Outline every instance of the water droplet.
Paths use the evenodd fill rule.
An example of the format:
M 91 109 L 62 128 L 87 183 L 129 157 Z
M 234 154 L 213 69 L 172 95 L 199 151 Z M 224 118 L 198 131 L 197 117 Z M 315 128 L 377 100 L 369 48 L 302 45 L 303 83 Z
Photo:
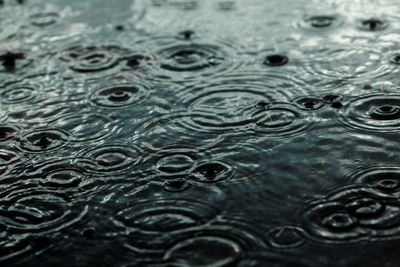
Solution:
M 82 236 L 83 236 L 88 239 L 89 239 L 93 238 L 96 233 L 96 230 L 93 228 L 87 228 L 82 231 Z
M 375 18 L 369 18 L 371 19 L 360 20 L 358 23 L 358 28 L 365 31 L 380 31 L 386 29 L 388 26 L 388 22 L 384 20 L 382 20 Z
M 207 183 L 214 183 L 222 181 L 228 179 L 230 175 L 231 177 L 232 172 L 232 168 L 228 165 L 222 162 L 218 161 L 213 161 L 215 162 L 208 162 L 202 163 L 196 166 L 196 167 L 192 172 L 193 178 L 200 182 Z
M 400 65 L 400 54 L 396 54 L 392 56 L 390 60 L 391 63 L 395 64 Z
M 317 97 L 310 96 L 308 97 L 301 97 L 294 100 L 293 101 L 295 105 L 299 108 L 303 110 L 307 110 L 311 111 L 320 109 L 321 108 L 325 105 L 323 101 L 322 101 Z
M 288 59 L 286 56 L 280 55 L 276 54 L 278 55 L 270 55 L 266 56 L 265 61 L 264 59 L 264 64 L 270 66 L 281 66 L 287 64 L 289 60 Z
M 23 68 L 31 63 L 31 61 L 27 59 L 26 58 L 25 54 L 20 52 L 11 52 L 7 51 L 6 53 L 0 55 L 0 61 L 2 62 L 3 70 L 3 71 L 7 72 L 11 72 L 15 71 L 18 66 L 18 68 Z
M 183 40 L 191 40 L 193 36 L 195 33 L 194 31 L 190 30 L 184 30 L 186 31 L 179 32 L 177 38 Z
M 123 25 L 116 25 L 115 28 L 117 31 L 123 31 L 125 29 Z
M 340 102 L 333 102 L 331 105 L 332 108 L 338 109 L 342 108 L 343 104 Z
M 193 44 L 189 45 L 183 45 L 171 47 L 161 51 L 160 53 L 163 59 L 161 63 L 161 67 L 168 70 L 175 71 L 196 71 L 201 70 L 212 67 L 222 64 L 223 60 L 223 55 L 218 47 L 214 46 L 202 45 L 198 45 Z
M 22 137 L 20 143 L 20 148 L 26 151 L 31 152 L 40 152 L 58 149 L 66 145 L 69 140 L 69 134 L 66 132 L 59 129 L 41 129 L 28 134 Z
M 305 15 L 302 20 L 298 22 L 297 27 L 309 31 L 316 31 L 318 32 L 330 30 L 334 28 L 339 27 L 343 22 L 343 21 L 340 16 L 334 15 Z
M 95 89 L 93 93 L 91 93 L 90 97 L 90 101 L 96 105 L 101 107 L 112 108 L 120 108 L 139 104 L 141 102 L 147 98 L 148 94 L 148 89 L 139 83 L 126 83 L 122 84 L 119 84 L 102 87 Z

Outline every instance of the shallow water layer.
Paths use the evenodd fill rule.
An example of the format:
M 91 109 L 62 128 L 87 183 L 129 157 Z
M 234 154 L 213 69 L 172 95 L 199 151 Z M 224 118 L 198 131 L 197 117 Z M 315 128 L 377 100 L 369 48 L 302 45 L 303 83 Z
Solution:
M 400 7 L 395 0 L 354 1 L 334 0 L 269 0 L 152 0 L 86 1 L 2 0 L 0 4 L 0 212 L 0 266 L 151 266 L 155 267 L 212 266 L 398 266 L 400 238 L 400 166 L 399 162 L 400 98 L 399 88 L 400 52 Z

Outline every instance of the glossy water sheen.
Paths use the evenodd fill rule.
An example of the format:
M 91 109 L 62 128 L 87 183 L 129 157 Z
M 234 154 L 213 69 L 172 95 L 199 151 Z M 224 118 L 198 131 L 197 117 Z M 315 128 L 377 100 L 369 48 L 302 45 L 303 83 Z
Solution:
M 353 1 L 337 0 L 147 0 L 90 1 L 64 0 L 2 0 L 0 6 L 0 266 L 141 266 L 164 267 L 362 266 L 397 267 L 400 261 L 398 250 L 400 243 L 400 86 L 400 5 L 396 0 Z

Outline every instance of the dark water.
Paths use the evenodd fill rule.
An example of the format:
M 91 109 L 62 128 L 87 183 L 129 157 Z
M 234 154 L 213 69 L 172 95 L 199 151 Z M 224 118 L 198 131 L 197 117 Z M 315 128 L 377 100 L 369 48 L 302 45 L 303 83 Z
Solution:
M 206 0 L 77 1 L 3 0 L 0 7 L 0 77 L 0 266 L 152 266 L 157 267 L 210 266 L 398 266 L 400 261 L 400 168 L 399 164 L 400 96 L 399 89 L 400 51 L 400 7 L 395 0 L 326 0 L 322 1 Z

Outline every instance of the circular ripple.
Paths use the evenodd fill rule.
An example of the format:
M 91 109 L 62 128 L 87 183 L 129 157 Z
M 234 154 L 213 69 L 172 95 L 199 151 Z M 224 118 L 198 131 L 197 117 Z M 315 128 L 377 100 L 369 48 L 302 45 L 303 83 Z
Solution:
M 167 250 L 164 256 L 164 260 L 175 266 L 214 266 L 216 267 L 231 266 L 237 263 L 242 259 L 243 255 L 240 245 L 228 238 L 224 237 L 209 235 L 203 231 L 192 237 L 181 241 L 169 248 Z
M 217 66 L 222 64 L 227 55 L 221 51 L 218 46 L 207 45 L 185 44 L 163 49 L 159 53 L 162 59 L 161 63 L 161 67 L 167 70 L 180 72 L 183 71 L 195 71 Z
M 306 15 L 297 23 L 297 27 L 309 31 L 315 31 L 319 32 L 324 31 L 331 30 L 340 26 L 344 23 L 341 17 L 336 15 Z
M 296 134 L 303 131 L 308 128 L 310 122 L 306 116 L 302 113 L 295 109 L 291 105 L 285 104 L 274 104 L 269 107 L 265 108 L 260 108 L 257 112 L 253 114 L 253 119 L 256 125 L 256 131 L 261 132 L 266 134 L 279 135 L 291 135 Z
M 267 232 L 266 236 L 266 240 L 269 245 L 276 248 L 292 248 L 300 246 L 305 243 L 304 231 L 301 228 L 293 226 L 284 226 L 280 227 L 277 227 L 272 229 Z
M 120 144 L 115 144 L 111 145 L 104 145 L 86 150 L 80 153 L 80 158 L 75 162 L 80 166 L 87 171 L 99 175 L 106 175 L 121 173 L 135 166 L 141 158 L 141 154 L 138 148 Z
M 302 128 L 299 124 L 307 122 L 303 119 L 306 116 L 289 104 L 279 104 L 275 102 L 287 101 L 291 100 L 296 93 L 298 93 L 297 82 L 271 72 L 263 77 L 253 73 L 250 79 L 242 74 L 231 78 L 225 78 L 218 80 L 207 86 L 195 86 L 186 88 L 178 97 L 183 98 L 187 107 L 191 112 L 173 115 L 177 118 L 172 118 L 179 126 L 188 129 L 192 132 L 199 132 L 218 133 L 223 132 L 232 134 L 248 130 L 257 132 L 277 134 L 282 130 L 282 134 L 286 134 L 286 132 L 295 132 Z M 269 117 L 269 122 L 264 119 Z
M 59 128 L 69 131 L 71 134 L 71 140 L 77 142 L 90 141 L 100 139 L 113 133 L 114 129 L 111 125 L 113 118 L 109 114 L 108 116 L 96 113 L 86 112 L 80 112 L 82 113 L 72 114 L 67 113 L 51 123 Z
M 253 251 L 260 246 L 257 238 L 250 233 L 243 229 L 241 225 L 231 221 L 220 225 L 216 225 L 204 226 L 178 231 L 171 235 L 167 241 L 167 247 L 164 253 L 163 260 L 167 261 L 168 265 L 177 266 L 234 266 L 240 262 L 249 251 Z
M 20 141 L 20 148 L 26 151 L 31 152 L 40 152 L 53 150 L 58 149 L 66 145 L 69 140 L 69 136 L 68 132 L 58 129 L 41 129 L 36 131 L 35 131 L 23 136 Z
M 197 200 L 187 199 L 169 199 L 167 200 L 160 200 L 141 202 L 118 212 L 116 218 L 116 224 L 124 229 L 124 231 L 129 231 L 130 240 L 128 245 L 137 249 L 162 250 L 166 240 L 168 240 L 175 231 L 182 230 L 205 224 L 216 216 L 219 212 L 215 207 Z
M 167 155 L 159 160 L 157 163 L 156 168 L 159 172 L 167 174 L 171 174 L 183 172 L 189 170 L 193 167 L 195 163 L 194 159 L 187 155 L 183 154 L 173 154 L 173 151 L 169 151 L 169 155 Z M 182 149 L 178 149 L 181 150 L 177 153 L 182 153 Z
M 110 108 L 121 108 L 134 105 L 137 105 L 146 99 L 148 96 L 149 89 L 140 83 L 125 83 L 121 84 L 116 84 L 98 88 L 91 93 L 90 97 L 90 101 L 94 104 L 101 107 Z
M 373 167 L 375 168 L 370 168 L 363 171 L 355 174 L 352 179 L 361 184 L 373 187 L 375 189 L 383 193 L 392 195 L 396 196 L 400 196 L 400 169 L 396 167 Z
M 400 207 L 396 198 L 373 188 L 354 187 L 352 188 L 345 188 L 331 194 L 324 199 L 314 203 L 308 208 L 304 214 L 305 221 L 304 226 L 308 233 L 321 240 L 328 242 L 353 242 L 365 239 L 370 240 L 380 240 L 384 238 L 394 239 L 399 237 L 400 231 Z M 359 179 L 373 179 L 368 175 Z
M 85 47 L 81 46 L 75 46 L 77 47 L 72 47 L 65 50 L 59 55 L 59 59 L 66 62 L 72 70 L 79 72 L 96 72 L 106 70 L 114 67 L 118 65 L 121 58 L 121 54 L 126 51 L 118 47 L 114 46 L 106 46 L 102 47 L 94 46 L 89 46 Z
M 3 142 L 14 139 L 20 135 L 21 133 L 21 129 L 18 127 L 14 125 L 3 124 L 2 126 L 0 123 L 0 142 Z
M 222 181 L 228 179 L 231 175 L 232 177 L 232 171 L 233 173 L 232 167 L 223 162 L 219 161 L 214 161 L 212 162 L 207 162 L 201 163 L 196 166 L 191 173 L 193 178 L 194 179 L 199 182 L 204 183 L 214 183 Z
M 301 56 L 304 60 L 304 67 L 311 79 L 316 80 L 316 78 L 322 79 L 327 78 L 340 84 L 341 80 L 362 80 L 374 78 L 382 76 L 391 72 L 392 68 L 381 51 L 370 47 L 360 46 L 349 46 L 341 47 L 337 45 L 333 46 L 313 47 L 310 49 L 306 49 Z
M 26 260 L 29 254 L 34 254 L 36 257 L 50 247 L 51 243 L 51 239 L 45 236 L 39 235 L 31 235 L 27 236 L 13 235 L 14 236 L 7 235 L 7 238 L 0 238 L 0 263 L 8 265 L 8 264 L 13 265 L 17 263 L 22 264 L 21 262 L 27 262 Z
M 356 240 L 367 235 L 367 231 L 358 227 L 358 220 L 344 206 L 339 203 L 331 202 L 326 203 L 319 203 L 312 207 L 303 215 L 306 222 L 305 225 L 308 232 L 324 240 L 331 241 L 345 241 Z
M 200 109 L 194 109 L 188 112 L 177 112 L 172 115 L 163 116 L 152 122 L 144 125 L 146 129 L 155 127 L 153 131 L 157 128 L 161 128 L 167 132 L 169 128 L 180 131 L 185 135 L 189 134 L 196 135 L 206 134 L 223 136 L 224 135 L 233 137 L 250 132 L 265 135 L 272 137 L 290 136 L 299 134 L 305 131 L 311 126 L 312 118 L 302 112 L 289 104 L 268 104 L 261 102 L 256 105 L 244 107 L 217 108 L 209 107 L 203 107 Z
M 293 102 L 299 109 L 310 111 L 317 110 L 325 106 L 325 103 L 320 98 L 313 96 L 308 96 L 304 97 L 300 97 L 296 99 L 293 100 Z
M 376 31 L 380 31 L 384 30 L 388 27 L 389 23 L 385 20 L 383 20 L 375 18 L 371 18 L 369 19 L 364 19 L 357 22 L 357 28 L 364 31 L 372 31 L 372 32 Z
M 153 178 L 151 177 L 170 180 L 181 179 L 187 180 L 187 176 L 192 172 L 198 161 L 202 156 L 203 152 L 198 148 L 193 147 L 184 145 L 170 145 L 165 147 L 157 148 L 149 148 L 149 155 L 144 158 L 143 166 L 148 166 L 147 170 L 142 173 L 143 178 L 146 179 Z
M 139 44 L 140 46 L 147 47 L 153 51 L 155 51 L 156 61 L 153 65 L 152 71 L 155 76 L 163 79 L 180 80 L 178 81 L 197 79 L 203 77 L 207 77 L 216 76 L 239 67 L 246 61 L 241 60 L 243 52 L 241 48 L 234 46 L 232 41 L 214 40 L 211 42 L 204 42 L 197 38 L 195 40 L 189 39 L 180 40 L 173 36 L 162 36 L 149 41 L 144 41 Z
M 85 215 L 87 211 L 86 207 L 79 209 L 66 198 L 63 194 L 48 190 L 35 186 L 21 184 L 15 185 L 7 190 L 2 191 L 0 195 L 0 216 L 2 220 L 6 222 L 6 226 L 9 232 L 18 233 L 42 233 L 57 232 L 63 229 L 79 222 Z
M 43 27 L 51 25 L 57 22 L 59 16 L 58 14 L 53 12 L 48 12 L 50 13 L 41 13 L 35 14 L 30 17 L 31 23 L 32 25 L 40 27 Z
M 86 174 L 85 170 L 67 160 L 54 160 L 50 161 L 45 161 L 34 165 L 33 168 L 28 168 L 26 171 L 27 176 L 35 178 L 35 177 L 40 178 L 40 184 L 47 188 L 51 188 L 64 190 L 70 188 L 74 188 L 79 187 L 82 181 L 85 180 Z
M 36 97 L 37 90 L 34 86 L 26 84 L 13 84 L 15 85 L 7 86 L 5 90 L 0 93 L 0 98 L 2 103 L 9 104 L 14 104 L 26 102 Z
M 397 132 L 400 128 L 400 95 L 390 95 L 378 94 L 376 95 L 370 95 L 359 98 L 348 104 L 342 113 L 340 118 L 344 125 L 353 129 L 377 132 Z

